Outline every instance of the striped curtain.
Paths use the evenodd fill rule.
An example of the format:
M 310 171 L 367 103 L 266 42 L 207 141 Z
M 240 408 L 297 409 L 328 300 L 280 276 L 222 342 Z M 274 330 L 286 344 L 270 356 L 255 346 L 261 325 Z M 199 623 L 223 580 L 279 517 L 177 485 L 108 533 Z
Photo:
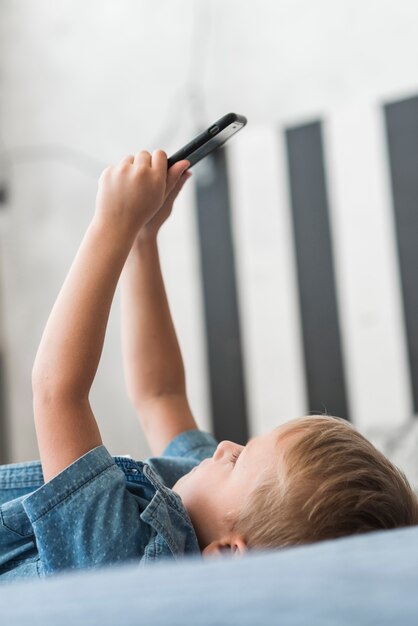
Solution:
M 350 419 L 360 430 L 374 426 L 397 427 L 418 412 L 418 291 L 415 274 L 418 263 L 418 97 L 389 103 L 359 103 L 300 124 L 278 126 L 250 124 L 231 142 L 196 166 L 196 203 L 210 390 L 211 414 L 215 436 L 245 443 L 249 436 L 304 413 L 326 413 Z

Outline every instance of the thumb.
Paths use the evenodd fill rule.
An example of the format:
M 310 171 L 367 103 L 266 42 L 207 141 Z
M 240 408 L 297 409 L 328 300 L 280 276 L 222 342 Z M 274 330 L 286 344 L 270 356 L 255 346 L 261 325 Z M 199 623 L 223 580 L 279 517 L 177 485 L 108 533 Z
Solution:
M 182 189 L 186 181 L 191 177 L 192 177 L 192 173 L 186 170 L 180 177 L 176 183 L 171 191 L 166 195 L 165 200 L 166 203 L 173 203 L 176 198 Z
M 184 171 L 190 166 L 190 162 L 187 160 L 183 160 L 176 163 L 170 167 L 167 173 L 166 184 L 166 196 L 172 191 L 176 184 L 179 180 Z

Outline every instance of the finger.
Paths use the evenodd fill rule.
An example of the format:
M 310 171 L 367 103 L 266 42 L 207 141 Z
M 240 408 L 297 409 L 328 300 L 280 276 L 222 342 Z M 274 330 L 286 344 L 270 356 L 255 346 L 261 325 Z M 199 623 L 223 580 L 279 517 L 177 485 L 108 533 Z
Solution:
M 174 201 L 182 189 L 186 181 L 192 176 L 191 172 L 185 171 L 180 177 L 178 181 L 173 188 L 168 194 L 166 197 L 166 202 L 170 203 L 174 202 Z
M 151 155 L 148 151 L 142 150 L 135 155 L 134 162 L 135 165 L 147 165 L 151 168 Z
M 153 171 L 156 175 L 161 184 L 166 184 L 167 166 L 167 154 L 163 150 L 159 149 L 153 151 L 152 156 L 152 162 L 151 166 Z
M 152 156 L 152 168 L 162 172 L 166 173 L 167 169 L 167 155 L 163 150 L 159 149 L 153 151 Z
M 187 170 L 190 165 L 190 162 L 186 160 L 183 160 L 176 163 L 169 168 L 167 175 L 166 189 L 169 193 L 171 191 L 177 182 L 184 171 Z
M 127 164 L 133 164 L 134 160 L 135 157 L 132 155 L 128 155 L 121 160 L 119 164 L 121 166 Z
M 174 188 L 175 190 L 176 188 L 179 192 L 181 190 L 188 179 L 192 177 L 192 173 L 186 170 L 180 177 Z

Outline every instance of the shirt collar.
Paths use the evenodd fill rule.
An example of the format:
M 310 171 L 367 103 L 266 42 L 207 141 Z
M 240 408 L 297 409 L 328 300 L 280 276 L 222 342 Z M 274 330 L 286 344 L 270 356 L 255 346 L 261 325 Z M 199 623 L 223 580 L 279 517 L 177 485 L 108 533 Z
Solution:
M 141 519 L 155 529 L 157 533 L 161 535 L 169 547 L 174 557 L 180 556 L 186 553 L 200 553 L 200 549 L 195 531 L 188 513 L 182 502 L 180 496 L 164 485 L 160 480 L 152 468 L 147 464 L 143 462 L 143 473 L 155 489 L 155 493 L 151 500 L 141 515 Z

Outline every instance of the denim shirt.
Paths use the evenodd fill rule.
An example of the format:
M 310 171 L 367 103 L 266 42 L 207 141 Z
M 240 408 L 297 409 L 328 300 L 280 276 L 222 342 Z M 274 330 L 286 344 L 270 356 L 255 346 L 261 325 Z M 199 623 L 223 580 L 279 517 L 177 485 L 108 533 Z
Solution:
M 200 553 L 197 537 L 188 514 L 179 496 L 171 489 L 178 479 L 215 451 L 217 443 L 212 435 L 198 430 L 189 430 L 180 434 L 169 443 L 161 457 L 152 457 L 143 462 L 131 459 L 129 455 L 112 457 L 103 444 L 91 450 L 44 484 L 40 460 L 0 466 L 0 580 L 33 577 L 44 577 L 66 569 L 80 569 L 110 565 L 119 562 L 132 561 L 144 566 L 165 558 L 177 559 L 188 553 Z

